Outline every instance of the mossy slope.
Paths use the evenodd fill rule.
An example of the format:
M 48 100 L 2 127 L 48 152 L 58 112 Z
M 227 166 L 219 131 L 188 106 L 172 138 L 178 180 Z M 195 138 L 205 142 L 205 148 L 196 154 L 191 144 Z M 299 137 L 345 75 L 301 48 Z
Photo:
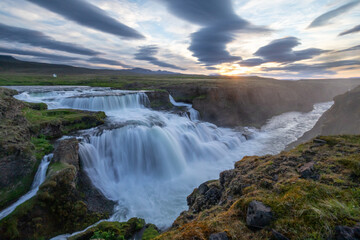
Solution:
M 336 225 L 346 225 L 351 227 L 360 221 L 360 136 L 344 136 L 319 137 L 327 143 L 309 142 L 289 152 L 283 152 L 279 155 L 259 157 L 246 157 L 235 164 L 235 169 L 226 171 L 220 174 L 220 179 L 207 184 L 212 190 L 214 184 L 221 189 L 221 195 L 215 204 L 203 203 L 204 209 L 198 212 L 194 209 L 194 204 L 175 221 L 172 229 L 155 239 L 207 239 L 211 233 L 221 232 L 225 231 L 230 239 L 268 239 L 272 237 L 270 229 L 274 229 L 290 239 L 327 239 L 333 236 Z M 245 221 L 248 203 L 253 200 L 258 200 L 271 207 L 275 217 L 269 228 L 255 231 L 248 228 Z M 299 169 L 308 163 L 315 164 L 309 174 L 302 176 Z M 195 190 L 189 198 L 193 197 L 198 204 L 201 199 L 200 188 Z

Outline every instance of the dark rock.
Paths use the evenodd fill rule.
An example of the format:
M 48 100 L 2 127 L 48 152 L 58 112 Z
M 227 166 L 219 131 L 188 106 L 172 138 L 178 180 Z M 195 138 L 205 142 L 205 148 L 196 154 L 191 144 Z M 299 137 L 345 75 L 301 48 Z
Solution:
M 273 219 L 273 215 L 271 211 L 271 208 L 266 206 L 261 202 L 254 200 L 249 204 L 248 208 L 246 220 L 247 225 L 251 227 L 259 228 L 263 228 L 269 225 L 272 219 Z
M 360 238 L 360 226 L 358 225 L 354 227 L 340 226 L 336 226 L 335 229 L 335 239 L 338 240 L 359 240 Z
M 289 240 L 289 239 L 278 232 L 276 230 L 272 229 L 272 238 L 276 240 Z
M 207 183 L 204 183 L 200 185 L 198 189 L 198 193 L 204 195 L 209 189 L 209 187 L 205 184 Z
M 210 235 L 209 240 L 227 240 L 229 239 L 226 233 L 227 232 L 222 232 L 218 233 L 215 233 Z
M 226 187 L 236 175 L 236 172 L 233 170 L 228 170 L 224 171 L 220 173 L 220 177 L 219 179 L 221 187 Z
M 314 171 L 314 164 L 316 163 L 312 162 L 308 162 L 310 163 L 307 163 L 302 166 L 298 169 L 298 173 L 300 174 L 302 178 L 309 178 L 313 175 Z
M 76 169 L 79 169 L 79 156 L 78 152 L 79 148 L 77 139 L 76 138 L 72 138 L 70 139 L 66 139 L 61 141 L 54 151 L 54 155 L 53 160 L 55 162 L 61 162 L 66 163 L 72 165 L 76 167 Z
M 209 189 L 205 194 L 205 198 L 206 202 L 210 205 L 214 205 L 218 203 L 221 197 L 221 190 L 217 188 L 214 187 L 214 188 Z

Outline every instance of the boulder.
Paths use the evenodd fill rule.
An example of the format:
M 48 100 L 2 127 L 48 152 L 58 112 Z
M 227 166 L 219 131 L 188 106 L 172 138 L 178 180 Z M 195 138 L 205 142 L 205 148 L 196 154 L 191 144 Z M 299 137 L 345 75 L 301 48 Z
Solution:
M 54 153 L 53 161 L 56 162 L 60 162 L 69 164 L 75 166 L 78 171 L 79 169 L 79 156 L 78 152 L 79 150 L 78 141 L 75 137 L 70 139 L 66 139 L 61 141 L 55 150 Z
M 209 240 L 227 240 L 229 239 L 226 233 L 227 232 L 222 232 L 218 233 L 215 233 L 210 235 Z
M 269 225 L 272 219 L 273 219 L 273 215 L 270 207 L 265 206 L 263 203 L 255 200 L 254 200 L 249 204 L 247 212 L 246 221 L 246 222 L 248 226 L 258 228 L 263 228 Z
M 335 229 L 335 239 L 338 240 L 359 240 L 360 238 L 360 225 L 357 225 L 353 227 L 341 226 L 336 226 Z
M 312 161 L 313 162 L 309 162 L 305 164 L 298 169 L 298 173 L 300 174 L 301 178 L 307 179 L 310 178 L 314 178 L 314 167 L 315 163 Z

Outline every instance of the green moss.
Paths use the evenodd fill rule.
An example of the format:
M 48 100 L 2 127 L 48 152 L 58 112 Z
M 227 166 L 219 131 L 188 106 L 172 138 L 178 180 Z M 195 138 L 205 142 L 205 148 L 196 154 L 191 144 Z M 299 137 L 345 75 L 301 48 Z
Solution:
M 36 110 L 46 110 L 48 108 L 47 105 L 48 104 L 42 103 L 36 103 L 26 102 L 26 105 L 30 108 Z
M 30 128 L 34 134 L 44 131 L 44 129 L 49 129 L 43 133 L 47 134 L 46 138 L 51 138 L 70 133 L 70 132 L 78 130 L 91 128 L 103 123 L 106 116 L 104 112 L 92 112 L 76 110 L 68 109 L 42 110 L 36 110 L 29 108 L 24 108 L 23 111 L 24 115 L 30 124 Z
M 149 240 L 153 239 L 159 235 L 159 231 L 157 229 L 155 225 L 151 224 L 149 224 L 146 228 L 144 232 L 143 231 L 142 240 Z
M 135 233 L 139 232 L 145 225 L 145 220 L 138 218 L 132 218 L 126 222 L 110 222 L 104 221 L 93 227 L 84 232 L 70 238 L 70 240 L 83 239 L 89 238 L 92 239 L 100 238 L 107 239 L 129 239 L 133 237 Z
M 32 137 L 31 140 L 32 144 L 34 144 L 35 148 L 35 153 L 36 159 L 40 160 L 41 159 L 47 154 L 51 153 L 53 150 L 54 149 L 52 144 L 46 139 L 44 135 L 40 135 L 39 137 Z

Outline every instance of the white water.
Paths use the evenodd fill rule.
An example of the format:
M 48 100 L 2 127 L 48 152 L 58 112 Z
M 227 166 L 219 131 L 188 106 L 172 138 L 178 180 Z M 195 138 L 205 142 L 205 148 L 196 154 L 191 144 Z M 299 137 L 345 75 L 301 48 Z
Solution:
M 39 187 L 44 181 L 46 176 L 46 172 L 49 164 L 52 157 L 52 153 L 48 155 L 44 156 L 39 166 L 33 181 L 31 188 L 31 190 L 20 198 L 14 203 L 5 209 L 0 212 L 0 220 L 6 217 L 7 216 L 16 209 L 16 207 L 33 197 L 37 192 L 39 188 Z
M 316 104 L 313 111 L 305 114 L 296 112 L 286 113 L 273 118 L 262 128 L 258 130 L 249 128 L 250 139 L 246 140 L 242 133 L 226 128 L 220 128 L 212 124 L 200 121 L 195 118 L 157 111 L 146 108 L 148 101 L 144 93 L 100 88 L 72 87 L 58 89 L 54 87 L 32 89 L 28 86 L 16 98 L 27 101 L 48 103 L 49 108 L 72 108 L 105 111 L 108 117 L 106 126 L 81 132 L 84 140 L 80 146 L 80 156 L 85 169 L 95 186 L 100 189 L 107 198 L 115 200 L 118 204 L 111 220 L 123 221 L 135 216 L 140 217 L 161 227 L 168 227 L 182 210 L 187 209 L 186 198 L 196 186 L 207 180 L 218 178 L 218 174 L 223 170 L 232 168 L 234 162 L 239 160 L 246 155 L 260 155 L 280 152 L 285 146 L 299 137 L 305 132 L 313 127 L 319 117 L 333 104 L 325 103 Z M 191 105 L 174 102 L 170 95 L 170 99 L 174 105 L 192 109 Z
M 184 107 L 186 108 L 189 115 L 190 120 L 198 120 L 200 119 L 200 115 L 198 111 L 193 108 L 191 104 L 189 104 L 181 102 L 176 102 L 172 96 L 170 94 L 169 96 L 170 102 L 175 106 L 180 107 Z M 186 112 L 184 115 L 187 116 L 188 116 Z

